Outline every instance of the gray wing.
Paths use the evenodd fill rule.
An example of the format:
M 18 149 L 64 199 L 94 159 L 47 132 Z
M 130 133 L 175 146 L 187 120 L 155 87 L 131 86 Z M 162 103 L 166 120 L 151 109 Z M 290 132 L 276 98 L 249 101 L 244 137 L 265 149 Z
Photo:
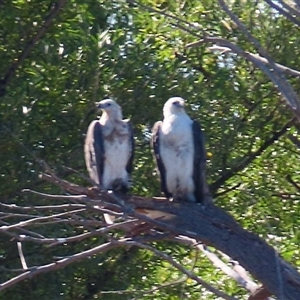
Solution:
M 194 143 L 194 171 L 193 176 L 195 187 L 195 195 L 197 202 L 206 203 L 210 194 L 206 179 L 206 153 L 205 149 L 204 136 L 202 132 L 200 124 L 194 119 L 192 126 L 193 137 Z
M 131 146 L 131 151 L 126 167 L 126 171 L 131 175 L 133 168 L 133 162 L 135 150 L 134 134 L 132 124 L 129 119 L 124 121 L 128 123 L 127 124 L 129 131 L 129 138 Z
M 163 121 L 159 121 L 154 124 L 154 125 L 152 129 L 152 135 L 150 143 L 152 148 L 153 149 L 156 162 L 160 177 L 161 189 L 164 194 L 168 198 L 172 197 L 172 195 L 168 190 L 166 184 L 166 170 L 160 154 L 160 149 L 159 151 L 160 145 L 160 130 L 162 122 Z
M 105 152 L 104 147 L 104 140 L 102 132 L 102 126 L 98 120 L 93 120 L 90 124 L 88 128 L 84 147 L 85 157 L 86 166 L 89 173 L 90 178 L 97 184 L 102 184 L 102 179 L 104 167 Z

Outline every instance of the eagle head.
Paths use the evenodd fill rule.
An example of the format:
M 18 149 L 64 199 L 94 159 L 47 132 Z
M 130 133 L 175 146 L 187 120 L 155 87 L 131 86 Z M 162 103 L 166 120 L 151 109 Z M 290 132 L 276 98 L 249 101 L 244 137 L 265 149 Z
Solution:
M 121 108 L 114 100 L 110 99 L 106 99 L 101 101 L 100 101 L 98 105 L 98 109 L 100 109 L 110 117 L 112 117 L 118 119 L 122 119 L 122 112 Z
M 185 103 L 184 99 L 180 97 L 171 97 L 165 104 L 163 110 L 164 116 L 166 117 L 172 114 L 186 113 L 185 112 L 184 107 Z

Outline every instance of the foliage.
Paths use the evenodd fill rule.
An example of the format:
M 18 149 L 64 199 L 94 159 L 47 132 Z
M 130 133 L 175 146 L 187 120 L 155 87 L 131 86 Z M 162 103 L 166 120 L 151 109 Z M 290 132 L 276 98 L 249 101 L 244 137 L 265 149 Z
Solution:
M 132 119 L 135 128 L 136 150 L 133 193 L 146 196 L 161 195 L 149 147 L 150 128 L 160 118 L 163 104 L 170 96 L 179 95 L 187 100 L 189 113 L 200 121 L 205 133 L 208 156 L 208 177 L 217 205 L 226 209 L 246 228 L 257 233 L 278 249 L 282 256 L 296 266 L 300 264 L 299 249 L 299 191 L 291 181 L 297 183 L 300 177 L 299 150 L 290 138 L 297 136 L 299 128 L 297 121 L 290 122 L 293 116 L 276 88 L 266 75 L 242 57 L 231 53 L 222 54 L 209 51 L 206 44 L 189 48 L 185 46 L 200 39 L 184 29 L 228 39 L 246 51 L 257 53 L 255 48 L 220 7 L 217 1 L 140 1 L 145 5 L 178 17 L 188 23 L 184 23 L 131 2 L 90 0 L 85 3 L 76 0 L 68 1 L 46 32 L 32 49 L 6 85 L 4 79 L 32 37 L 39 30 L 52 7 L 50 2 L 17 0 L 0 2 L 0 73 L 4 87 L 0 105 L 0 133 L 2 142 L 0 148 L 1 202 L 23 205 L 44 204 L 49 200 L 24 195 L 21 189 L 29 187 L 43 192 L 58 193 L 58 189 L 42 181 L 38 176 L 40 169 L 39 159 L 45 159 L 60 176 L 81 184 L 89 184 L 65 166 L 86 174 L 82 151 L 85 132 L 89 122 L 95 117 L 94 104 L 105 97 L 115 98 L 122 105 L 124 116 Z M 109 252 L 17 285 L 0 295 L 0 299 L 93 299 L 131 299 L 136 294 L 138 299 L 216 299 L 213 295 L 188 280 L 183 280 L 180 284 L 159 289 L 155 293 L 143 294 L 143 290 L 181 279 L 182 274 L 145 250 L 125 249 Z M 300 69 L 299 28 L 262 1 L 229 1 L 232 10 L 266 49 L 276 62 L 294 69 Z M 189 248 L 164 242 L 158 245 L 161 250 L 169 253 L 188 268 L 192 268 L 204 280 L 229 294 L 243 299 L 244 291 L 210 264 L 205 256 Z M 36 245 L 27 243 L 24 250 L 31 266 L 52 261 L 52 256 L 65 256 L 82 251 L 99 243 L 98 237 L 73 245 L 62 246 L 58 249 L 45 248 L 43 253 L 36 254 Z M 6 268 L 21 268 L 15 242 L 2 235 L 0 247 L 0 264 Z M 49 232 L 46 225 L 38 229 L 45 236 L 62 236 L 67 232 L 81 233 L 82 227 L 57 225 L 56 232 Z M 297 93 L 300 89 L 299 78 L 288 78 Z M 126 290 L 128 294 L 100 294 L 110 290 Z M 11 277 L 11 272 L 1 272 L 1 282 Z M 286 131 L 276 139 L 272 137 L 286 126 Z M 247 164 L 242 163 L 257 151 Z

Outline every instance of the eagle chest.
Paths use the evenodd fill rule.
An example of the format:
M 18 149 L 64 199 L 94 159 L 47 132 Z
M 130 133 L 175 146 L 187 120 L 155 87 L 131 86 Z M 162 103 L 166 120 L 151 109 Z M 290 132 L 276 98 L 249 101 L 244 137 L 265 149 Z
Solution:
M 181 159 L 187 158 L 191 155 L 193 155 L 193 138 L 190 124 L 182 124 L 178 123 L 168 127 L 162 128 L 161 136 L 162 144 L 161 142 L 162 149 L 166 149 L 168 153 L 173 152 L 173 156 L 175 154 L 177 158 L 183 158 Z
M 125 125 L 124 127 L 121 131 L 116 128 L 113 129 L 110 134 L 106 136 L 104 147 L 105 149 L 105 157 L 106 161 L 113 165 L 117 163 L 118 164 L 122 165 L 127 162 L 130 150 L 128 144 L 129 146 L 129 134 L 127 129 Z

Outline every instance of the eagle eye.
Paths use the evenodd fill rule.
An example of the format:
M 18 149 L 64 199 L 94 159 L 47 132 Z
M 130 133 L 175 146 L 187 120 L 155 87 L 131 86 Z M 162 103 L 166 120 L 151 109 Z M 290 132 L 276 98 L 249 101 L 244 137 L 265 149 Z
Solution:
M 178 105 L 179 103 L 179 101 L 175 101 L 174 100 L 173 105 Z

